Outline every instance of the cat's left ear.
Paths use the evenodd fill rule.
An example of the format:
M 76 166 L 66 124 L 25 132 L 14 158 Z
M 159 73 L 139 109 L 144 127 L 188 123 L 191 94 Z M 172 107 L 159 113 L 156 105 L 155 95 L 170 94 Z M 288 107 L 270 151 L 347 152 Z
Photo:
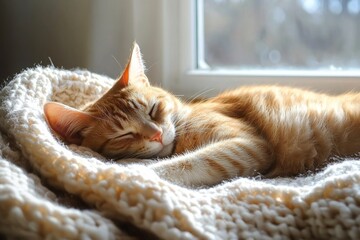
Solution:
M 49 125 L 62 139 L 71 144 L 75 144 L 79 145 L 83 142 L 83 137 L 82 132 L 93 124 L 95 120 L 92 116 L 86 113 L 72 108 L 57 102 L 49 102 L 44 105 L 44 111 L 45 117 Z
M 145 68 L 139 46 L 135 41 L 134 44 L 130 58 L 128 63 L 124 71 L 118 81 L 118 83 L 121 87 L 125 87 L 129 85 L 135 85 L 143 87 L 150 86 L 149 82 L 145 74 Z

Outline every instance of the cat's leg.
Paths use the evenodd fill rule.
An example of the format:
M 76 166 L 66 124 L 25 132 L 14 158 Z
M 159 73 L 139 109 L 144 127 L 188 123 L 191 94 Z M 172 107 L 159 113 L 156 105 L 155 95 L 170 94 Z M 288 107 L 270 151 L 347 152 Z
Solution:
M 265 140 L 258 138 L 246 139 L 248 138 L 235 138 L 226 140 L 208 145 L 195 151 L 182 155 L 176 156 L 166 160 L 162 160 L 154 164 L 149 165 L 159 176 L 165 179 L 178 184 L 193 187 L 214 185 L 238 176 L 253 176 L 259 173 L 263 173 L 270 168 L 273 163 L 272 155 L 267 142 Z

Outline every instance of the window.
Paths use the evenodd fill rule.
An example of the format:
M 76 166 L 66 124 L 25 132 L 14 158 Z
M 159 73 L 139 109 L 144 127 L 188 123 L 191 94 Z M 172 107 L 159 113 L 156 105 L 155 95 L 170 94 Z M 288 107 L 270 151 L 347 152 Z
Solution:
M 333 93 L 337 93 L 360 89 L 360 21 L 360 0 L 276 0 L 175 0 L 173 1 L 160 1 L 162 31 L 157 31 L 156 38 L 146 38 L 146 43 L 154 42 L 158 44 L 157 48 L 149 47 L 148 51 L 161 56 L 161 66 L 162 72 L 157 74 L 161 80 L 162 86 L 179 95 L 190 97 L 202 94 L 201 96 L 213 96 L 221 91 L 244 85 L 274 84 L 300 87 Z M 160 7 L 153 2 L 147 7 L 145 12 L 149 12 L 152 4 L 155 12 Z M 150 31 L 148 27 L 144 30 L 139 29 L 139 33 Z M 138 25 L 145 28 L 143 24 Z
M 197 68 L 202 69 L 233 69 L 242 70 L 255 69 L 260 71 L 266 69 L 281 70 L 285 69 L 294 70 L 325 70 L 329 71 L 352 70 L 360 68 L 360 0 L 254 0 L 197 0 L 197 11 L 198 26 L 197 35 L 198 43 Z

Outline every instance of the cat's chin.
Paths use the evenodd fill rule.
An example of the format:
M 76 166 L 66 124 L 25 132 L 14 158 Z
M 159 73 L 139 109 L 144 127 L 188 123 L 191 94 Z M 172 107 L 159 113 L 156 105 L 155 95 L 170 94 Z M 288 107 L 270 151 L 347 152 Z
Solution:
M 173 151 L 174 144 L 172 141 L 170 144 L 166 145 L 164 145 L 162 149 L 155 155 L 158 157 L 166 157 L 171 155 Z

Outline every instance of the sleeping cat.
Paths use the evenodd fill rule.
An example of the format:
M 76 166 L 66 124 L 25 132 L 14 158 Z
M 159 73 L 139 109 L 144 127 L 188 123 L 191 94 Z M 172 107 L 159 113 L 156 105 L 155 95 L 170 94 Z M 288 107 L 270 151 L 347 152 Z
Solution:
M 44 107 L 45 116 L 50 127 L 67 143 L 85 146 L 111 159 L 128 158 L 146 159 L 161 157 L 168 157 L 149 165 L 163 178 L 182 185 L 192 186 L 213 185 L 238 176 L 251 176 L 261 174 L 267 177 L 292 176 L 322 167 L 327 161 L 329 157 L 334 155 L 347 156 L 360 152 L 360 93 L 331 96 L 293 88 L 272 86 L 264 86 L 244 87 L 223 93 L 214 98 L 194 103 L 185 103 L 163 89 L 151 86 L 144 72 L 144 67 L 139 47 L 135 42 L 130 59 L 122 75 L 112 88 L 98 100 L 79 110 L 54 102 L 47 103 Z

